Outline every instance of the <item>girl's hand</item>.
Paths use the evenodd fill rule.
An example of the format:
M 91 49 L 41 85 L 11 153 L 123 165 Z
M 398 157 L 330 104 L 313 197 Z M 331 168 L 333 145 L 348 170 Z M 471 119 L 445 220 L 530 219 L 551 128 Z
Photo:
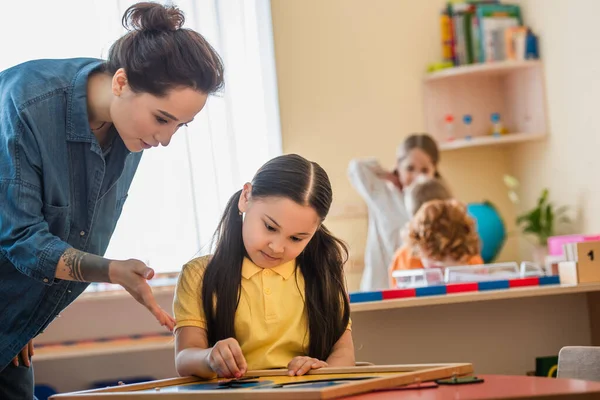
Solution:
M 231 378 L 240 378 L 246 373 L 247 365 L 240 346 L 236 339 L 232 338 L 228 338 L 217 342 L 211 350 L 208 356 L 208 364 L 212 370 L 216 373 L 218 377 Z
M 326 362 L 313 358 L 305 356 L 298 356 L 291 360 L 287 367 L 290 376 L 300 376 L 305 374 L 312 369 L 317 369 L 329 366 Z
M 26 367 L 30 367 L 31 365 L 30 358 L 34 355 L 34 351 L 33 340 L 30 340 L 29 342 L 13 360 L 13 364 L 16 366 L 19 366 L 19 355 L 20 355 Z
M 154 275 L 154 270 L 150 268 L 143 262 L 134 259 L 123 261 L 111 261 L 109 265 L 109 278 L 111 283 L 115 283 L 121 285 L 128 292 L 141 304 L 145 306 L 154 316 L 161 325 L 173 332 L 175 324 L 174 318 L 167 313 L 159 306 L 154 297 L 151 289 L 147 281 L 151 279 Z

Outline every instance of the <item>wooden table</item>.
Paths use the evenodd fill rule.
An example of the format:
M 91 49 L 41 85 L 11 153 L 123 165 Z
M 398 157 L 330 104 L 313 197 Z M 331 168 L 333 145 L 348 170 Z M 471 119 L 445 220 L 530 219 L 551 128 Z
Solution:
M 385 391 L 354 396 L 345 398 L 345 400 L 434 400 L 451 399 L 455 400 L 496 399 L 534 399 L 538 400 L 545 399 L 551 400 L 572 399 L 600 399 L 600 382 L 592 382 L 570 379 L 559 379 L 524 376 L 490 375 L 476 375 L 484 379 L 484 383 L 448 386 L 450 385 L 440 385 L 436 388 Z

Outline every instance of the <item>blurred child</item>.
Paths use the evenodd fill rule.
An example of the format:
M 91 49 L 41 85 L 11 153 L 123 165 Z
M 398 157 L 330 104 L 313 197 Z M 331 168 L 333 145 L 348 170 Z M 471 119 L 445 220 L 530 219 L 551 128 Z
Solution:
M 450 200 L 433 200 L 422 205 L 404 231 L 405 243 L 397 252 L 389 270 L 389 284 L 392 288 L 396 287 L 395 280 L 392 275 L 394 270 L 403 270 L 423 268 L 446 268 L 451 266 L 468 265 L 479 265 L 484 263 L 480 255 L 481 248 L 474 221 L 467 213 L 465 205 L 451 198 Z
M 393 171 L 385 170 L 375 159 L 357 160 L 352 160 L 349 165 L 348 173 L 350 181 L 366 203 L 369 215 L 368 235 L 365 252 L 365 264 L 360 289 L 364 291 L 381 289 L 388 287 L 388 276 L 387 269 L 393 259 L 395 251 L 402 245 L 401 230 L 409 220 L 411 216 L 405 205 L 404 196 L 404 189 L 408 188 L 418 176 L 422 175 L 430 178 L 439 176 L 438 170 L 439 152 L 436 143 L 429 135 L 423 134 L 410 135 L 398 148 L 395 166 Z
M 439 178 L 432 178 L 421 175 L 404 191 L 404 199 L 407 211 L 412 219 L 423 204 L 433 200 L 448 200 L 452 198 L 450 191 L 444 182 Z
M 216 249 L 213 255 L 196 258 L 184 266 L 177 285 L 174 302 L 176 346 L 176 370 L 183 376 L 239 378 L 249 370 L 279 368 L 287 368 L 290 375 L 302 375 L 313 369 L 330 366 L 353 366 L 355 362 L 351 330 L 349 299 L 345 286 L 343 267 L 347 257 L 347 247 L 331 234 L 323 224 L 332 203 L 332 190 L 328 176 L 320 166 L 297 155 L 284 155 L 271 160 L 261 167 L 252 180 L 230 198 L 218 229 Z

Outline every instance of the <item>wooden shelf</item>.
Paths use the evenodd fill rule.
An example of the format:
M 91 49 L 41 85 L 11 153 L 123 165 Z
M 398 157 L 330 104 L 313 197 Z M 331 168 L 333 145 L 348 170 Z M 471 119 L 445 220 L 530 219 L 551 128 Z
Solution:
M 594 292 L 600 292 L 600 283 L 593 284 L 537 286 L 480 292 L 471 292 L 445 295 L 388 300 L 350 304 L 352 314 L 372 311 L 377 311 L 393 309 L 480 302 L 487 301 L 559 295 L 567 295 Z M 88 341 L 66 345 L 61 344 L 41 346 L 36 348 L 34 359 L 35 362 L 126 353 L 173 349 L 175 339 L 170 335 L 158 335 L 140 338 L 107 340 L 103 342 Z
M 172 349 L 174 345 L 174 338 L 171 336 L 159 336 L 157 337 L 138 339 L 125 339 L 113 341 L 77 343 L 69 346 L 61 345 L 44 346 L 35 348 L 34 361 L 37 362 L 50 360 L 65 359 L 114 354 L 157 350 Z
M 499 137 L 489 136 L 476 136 L 468 140 L 466 139 L 458 139 L 451 141 L 439 142 L 438 144 L 440 151 L 446 151 L 474 147 L 494 145 L 505 145 L 530 141 L 542 140 L 546 137 L 546 133 L 511 133 Z
M 116 289 L 101 291 L 86 291 L 79 296 L 75 301 L 78 303 L 87 302 L 94 302 L 113 299 L 121 299 L 125 298 L 134 301 L 130 294 L 125 290 L 121 288 Z M 168 295 L 172 295 L 175 289 L 175 285 L 166 285 L 162 286 L 152 286 L 152 291 L 155 296 Z
M 357 312 L 374 311 L 390 309 L 462 303 L 522 298 L 572 294 L 594 292 L 600 291 L 600 283 L 592 284 L 568 285 L 555 285 L 515 288 L 500 290 L 493 290 L 481 292 L 470 292 L 447 295 L 408 298 L 358 303 L 351 304 L 351 312 Z
M 498 145 L 543 139 L 548 131 L 547 123 L 545 87 L 542 62 L 538 60 L 515 62 L 499 62 L 464 66 L 438 71 L 427 75 L 423 80 L 424 100 L 424 112 L 426 132 L 432 135 L 439 143 L 441 150 L 450 150 L 471 147 Z M 500 115 L 500 124 L 513 133 L 497 137 L 477 134 L 490 132 L 492 128 L 491 116 L 496 113 Z M 447 140 L 449 134 L 462 138 L 469 132 L 474 135 L 471 140 L 458 139 L 451 142 Z M 462 122 L 466 115 L 471 115 L 471 121 L 468 127 Z M 451 126 L 447 121 L 448 115 L 454 119 Z
M 425 77 L 425 81 L 429 82 L 456 77 L 467 76 L 481 76 L 490 75 L 488 76 L 502 75 L 523 69 L 538 67 L 542 65 L 541 60 L 532 60 L 528 61 L 514 61 L 492 62 L 479 64 L 475 64 L 443 69 L 429 74 Z

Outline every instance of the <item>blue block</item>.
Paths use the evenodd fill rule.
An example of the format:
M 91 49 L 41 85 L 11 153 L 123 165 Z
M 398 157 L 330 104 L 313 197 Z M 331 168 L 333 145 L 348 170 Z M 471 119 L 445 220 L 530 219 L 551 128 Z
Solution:
M 551 285 L 560 284 L 560 279 L 558 275 L 555 275 L 551 276 L 547 276 L 539 277 L 539 285 Z
M 444 285 L 441 285 L 437 286 L 430 286 L 426 287 L 416 288 L 415 292 L 417 297 L 443 295 L 447 294 L 446 286 Z
M 355 303 L 375 301 L 382 301 L 383 299 L 383 295 L 381 291 L 375 291 L 373 292 L 359 292 L 351 293 L 350 296 L 350 303 Z
M 509 281 L 507 280 L 500 280 L 498 281 L 493 281 L 479 282 L 478 285 L 478 290 L 481 291 L 492 290 L 505 289 L 509 289 Z

